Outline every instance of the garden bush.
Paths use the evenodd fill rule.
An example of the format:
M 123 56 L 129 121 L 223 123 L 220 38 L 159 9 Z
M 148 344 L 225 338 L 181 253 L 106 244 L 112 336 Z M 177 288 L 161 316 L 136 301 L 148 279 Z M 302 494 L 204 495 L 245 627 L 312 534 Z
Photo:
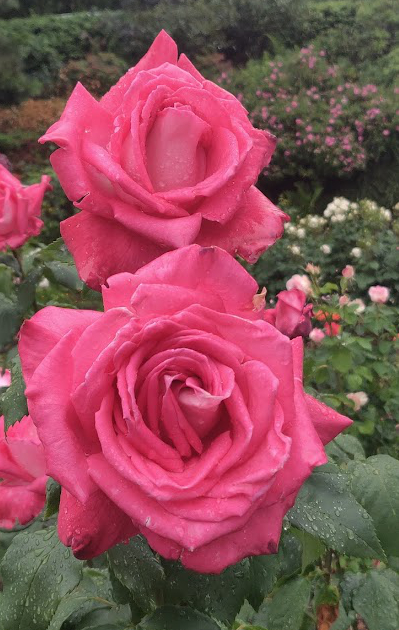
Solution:
M 338 180 L 352 182 L 352 194 L 363 195 L 368 192 L 373 198 L 373 189 L 383 203 L 394 204 L 399 197 L 399 188 L 394 173 L 398 166 L 395 141 L 399 121 L 396 103 L 398 87 L 381 88 L 374 84 L 364 84 L 356 70 L 347 65 L 336 65 L 330 61 L 328 50 L 318 49 L 311 44 L 295 53 L 271 59 L 268 55 L 261 61 L 251 61 L 244 69 L 221 73 L 219 83 L 238 95 L 248 110 L 254 123 L 275 133 L 278 137 L 277 149 L 271 162 L 265 173 L 267 180 L 262 184 L 275 186 L 282 181 L 286 189 L 289 181 L 311 182 L 313 190 L 320 184 L 323 188 Z M 373 176 L 377 166 L 382 161 L 384 165 L 387 185 L 384 192 L 378 189 L 378 177 Z M 360 177 L 364 177 L 364 186 L 355 183 Z
M 260 285 L 266 284 L 271 297 L 284 288 L 288 278 L 297 273 L 301 273 L 308 263 L 312 263 L 321 268 L 321 281 L 339 284 L 342 270 L 348 263 L 356 268 L 356 282 L 352 290 L 356 290 L 354 297 L 366 297 L 369 286 L 379 284 L 389 286 L 393 301 L 397 300 L 399 293 L 399 207 L 397 203 L 391 210 L 381 206 L 370 200 L 362 200 L 356 203 L 342 197 L 336 197 L 325 208 L 323 215 L 307 214 L 305 207 L 300 210 L 293 208 L 282 199 L 282 206 L 291 216 L 291 223 L 286 225 L 284 237 L 271 249 L 264 254 L 254 266 L 253 273 Z

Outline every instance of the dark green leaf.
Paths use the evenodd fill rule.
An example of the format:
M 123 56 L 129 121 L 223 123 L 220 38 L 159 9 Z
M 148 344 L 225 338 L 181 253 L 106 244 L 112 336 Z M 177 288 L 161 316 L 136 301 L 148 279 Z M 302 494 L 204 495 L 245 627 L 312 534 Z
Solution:
M 0 415 L 4 415 L 5 425 L 6 429 L 27 414 L 28 412 L 26 400 L 24 392 L 25 390 L 25 383 L 23 378 L 19 356 L 17 355 L 11 360 L 11 384 L 0 398 Z
M 128 544 L 121 544 L 117 545 L 108 551 L 109 564 L 116 577 L 132 594 L 134 600 L 141 609 L 146 612 L 154 609 L 159 601 L 164 584 L 164 569 L 151 550 L 145 540 L 142 536 L 135 536 L 130 540 Z
M 325 550 L 325 546 L 319 539 L 305 531 L 292 529 L 294 534 L 298 538 L 301 543 L 302 549 L 302 571 L 304 571 L 308 566 L 316 561 L 324 554 Z
M 311 584 L 306 578 L 300 577 L 296 577 L 286 583 L 280 588 L 276 592 L 272 600 L 265 603 L 261 608 L 255 618 L 254 623 L 267 627 L 271 630 L 300 630 L 305 616 L 309 601 L 311 590 Z
M 10 266 L 4 264 L 0 264 L 0 305 L 2 297 L 1 294 L 5 296 L 10 297 L 15 287 L 13 283 L 13 272 Z
M 61 490 L 61 486 L 56 481 L 51 478 L 49 478 L 47 482 L 46 489 L 46 503 L 44 513 L 44 517 L 46 520 L 58 512 L 60 499 Z
M 203 614 L 192 609 L 193 608 L 167 605 L 158 609 L 154 612 L 146 617 L 136 626 L 136 630 L 220 630 L 220 626 L 214 621 Z
M 329 457 L 338 463 L 346 463 L 355 459 L 365 460 L 365 452 L 359 440 L 354 436 L 347 434 L 340 434 L 331 442 L 326 447 L 326 452 Z
M 353 597 L 353 603 L 354 609 L 364 620 L 369 630 L 398 630 L 399 624 L 398 595 L 391 583 L 384 575 L 377 571 L 371 571 L 367 576 L 365 582 L 355 593 Z
M 30 308 L 34 302 L 36 294 L 36 286 L 42 275 L 41 268 L 36 268 L 21 282 L 17 289 L 17 297 L 20 310 L 22 314 Z
M 116 604 L 112 600 L 111 584 L 108 577 L 107 572 L 90 569 L 83 569 L 83 577 L 79 584 L 61 600 L 47 630 L 59 630 L 63 628 L 64 622 L 68 621 L 68 626 L 76 627 L 87 614 L 94 610 L 106 611 L 115 608 Z
M 4 294 L 0 293 L 0 349 L 4 346 L 12 342 L 15 334 L 17 333 L 21 323 L 21 317 L 18 303 L 14 297 L 10 298 L 6 297 Z
M 219 575 L 200 574 L 186 569 L 178 562 L 164 562 L 166 580 L 164 590 L 165 601 L 174 604 L 186 604 L 224 623 L 230 625 L 235 618 L 250 590 L 250 564 L 250 560 L 246 560 L 226 569 Z
M 347 479 L 333 463 L 316 468 L 311 476 L 304 484 L 293 507 L 287 515 L 293 525 L 321 539 L 326 546 L 339 552 L 365 558 L 374 558 L 385 559 L 384 553 L 378 540 L 372 520 L 368 514 L 356 500 L 347 487 Z
M 330 361 L 332 366 L 339 372 L 344 373 L 348 372 L 352 365 L 352 355 L 349 349 L 343 346 L 341 346 L 335 349 L 334 349 L 330 356 Z
M 4 587 L 0 600 L 0 626 L 4 630 L 46 630 L 62 598 L 75 588 L 81 577 L 81 563 L 73 557 L 70 551 L 62 545 L 53 527 L 33 533 L 22 533 L 15 537 L 4 557 L 0 567 Z
M 351 474 L 350 488 L 353 494 L 359 502 L 372 517 L 377 534 L 387 555 L 399 556 L 399 461 L 387 455 L 377 455 L 368 458 L 365 462 L 357 461 L 351 462 L 348 469 Z

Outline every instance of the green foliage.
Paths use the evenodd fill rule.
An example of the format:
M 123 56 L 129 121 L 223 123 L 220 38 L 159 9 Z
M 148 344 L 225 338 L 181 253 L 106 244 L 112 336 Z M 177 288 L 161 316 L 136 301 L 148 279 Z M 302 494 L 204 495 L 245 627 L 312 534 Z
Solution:
M 19 630 L 24 627 L 33 630 L 47 630 L 49 623 L 61 600 L 76 587 L 80 580 L 82 568 L 81 563 L 72 556 L 71 552 L 60 543 L 53 528 L 32 533 L 22 533 L 15 537 L 4 557 L 0 568 L 3 584 L 3 591 L 0 597 L 0 622 L 5 630 Z
M 19 420 L 28 413 L 26 400 L 24 392 L 25 390 L 25 383 L 23 378 L 19 356 L 15 355 L 8 365 L 10 366 L 12 383 L 0 397 L 0 415 L 3 415 L 6 429 Z
M 164 571 L 161 564 L 155 557 L 144 538 L 140 536 L 135 536 L 127 545 L 123 544 L 117 545 L 108 552 L 109 563 L 115 576 L 131 593 L 135 602 L 143 611 L 147 612 L 153 610 L 159 604 L 161 591 L 164 579 Z
M 317 468 L 301 489 L 294 506 L 289 514 L 289 519 L 293 525 L 321 539 L 326 546 L 338 552 L 364 558 L 385 558 L 372 521 L 368 513 L 348 490 L 345 477 L 341 471 L 331 463 Z
M 386 455 L 371 456 L 365 461 L 354 460 L 348 464 L 348 470 L 351 476 L 350 487 L 351 491 L 359 502 L 372 517 L 379 538 L 387 556 L 399 556 L 398 524 L 399 520 L 399 461 Z

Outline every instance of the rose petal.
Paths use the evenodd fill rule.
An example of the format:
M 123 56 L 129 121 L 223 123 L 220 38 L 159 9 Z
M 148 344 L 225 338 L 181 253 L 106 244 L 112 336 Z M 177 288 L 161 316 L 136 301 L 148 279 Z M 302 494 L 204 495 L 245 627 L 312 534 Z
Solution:
M 237 254 L 249 262 L 254 263 L 264 251 L 270 247 L 274 242 L 282 236 L 284 229 L 284 222 L 288 220 L 288 216 L 271 203 L 261 192 L 252 186 L 246 194 L 244 203 L 230 221 L 225 226 L 209 221 L 204 221 L 200 232 L 196 240 L 199 244 L 206 246 L 215 245 L 221 247 L 233 255 Z
M 89 559 L 99 555 L 120 542 L 125 541 L 139 532 L 124 513 L 99 490 L 92 494 L 86 503 L 82 504 L 76 498 L 63 488 L 61 494 L 58 522 L 58 532 L 61 542 L 72 549 L 75 556 L 80 559 Z

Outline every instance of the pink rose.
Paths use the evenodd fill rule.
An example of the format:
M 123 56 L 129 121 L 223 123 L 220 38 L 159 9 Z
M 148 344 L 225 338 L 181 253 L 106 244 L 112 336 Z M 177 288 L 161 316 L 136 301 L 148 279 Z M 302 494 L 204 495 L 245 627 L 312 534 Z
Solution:
M 388 301 L 390 293 L 389 289 L 387 287 L 376 285 L 369 288 L 368 293 L 370 298 L 372 302 L 379 303 L 385 303 Z
M 42 176 L 40 183 L 24 187 L 17 178 L 12 175 L 5 167 L 0 164 L 0 251 L 4 250 L 8 247 L 14 249 L 23 245 L 31 236 L 35 236 L 40 233 L 43 223 L 40 218 L 41 207 L 44 195 L 47 190 L 51 188 L 49 184 L 51 178 L 47 176 Z
M 325 334 L 322 330 L 317 328 L 313 328 L 309 334 L 309 336 L 310 340 L 317 344 L 321 343 L 325 336 Z
M 49 474 L 63 485 L 58 525 L 60 538 L 80 558 L 89 558 L 140 532 L 157 552 L 168 559 L 180 559 L 186 567 L 202 572 L 217 573 L 246 556 L 276 552 L 284 515 L 293 504 L 299 488 L 314 467 L 327 462 L 323 446 L 351 422 L 303 392 L 302 379 L 302 339 L 292 341 L 264 320 L 262 311 L 254 310 L 253 298 L 258 288 L 253 278 L 224 250 L 193 245 L 163 255 L 133 275 L 124 273 L 111 277 L 103 288 L 104 312 L 45 307 L 23 325 L 19 344 L 29 408 L 44 446 Z
M 355 411 L 359 411 L 361 407 L 367 404 L 369 400 L 369 399 L 366 393 L 362 391 L 358 391 L 360 392 L 356 392 L 347 394 L 347 398 L 353 402 L 354 404 Z
M 349 306 L 356 305 L 355 313 L 360 314 L 364 312 L 366 308 L 365 304 L 362 299 L 358 298 L 354 299 L 349 302 Z
M 294 274 L 286 283 L 287 290 L 297 289 L 303 292 L 308 296 L 312 294 L 312 285 L 310 280 L 307 275 Z
M 344 269 L 342 271 L 342 276 L 347 279 L 352 279 L 355 275 L 355 270 L 353 266 L 351 265 L 346 265 Z
M 52 164 L 67 195 L 82 212 L 61 222 L 61 233 L 74 257 L 81 278 L 94 288 L 98 288 L 110 275 L 123 271 L 134 271 L 163 253 L 193 243 L 219 246 L 252 262 L 282 235 L 284 222 L 289 218 L 271 203 L 254 185 L 260 173 L 269 163 L 277 140 L 271 134 L 253 127 L 244 108 L 234 96 L 201 76 L 184 54 L 178 56 L 176 43 L 162 30 L 145 56 L 98 102 L 78 83 L 59 121 L 52 126 L 40 141 L 52 141 L 62 147 L 51 156 Z
M 306 305 L 306 293 L 297 289 L 290 289 L 292 290 L 282 291 L 277 296 L 277 304 L 275 308 L 264 311 L 264 319 L 275 327 L 286 336 L 293 338 L 300 336 L 307 336 L 310 332 L 312 328 L 311 320 L 312 312 L 312 304 Z
M 44 453 L 34 425 L 30 417 L 26 416 L 9 428 L 6 435 L 4 429 L 4 419 L 1 415 L 0 423 L 0 527 L 11 529 L 17 524 L 25 524 L 38 515 L 44 506 L 45 500 L 45 493 L 47 478 L 45 474 L 45 464 Z

